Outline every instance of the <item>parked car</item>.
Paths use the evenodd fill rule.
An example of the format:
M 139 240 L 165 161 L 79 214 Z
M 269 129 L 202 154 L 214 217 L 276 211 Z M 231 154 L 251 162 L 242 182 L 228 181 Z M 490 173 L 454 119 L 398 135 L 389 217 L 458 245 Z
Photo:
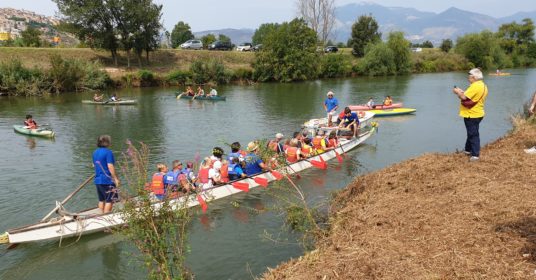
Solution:
M 327 46 L 324 50 L 325 53 L 334 53 L 338 52 L 338 48 L 335 46 Z
M 239 45 L 236 48 L 237 51 L 250 51 L 252 48 L 253 47 L 251 43 L 243 43 Z
M 222 41 L 215 41 L 215 42 L 210 45 L 209 45 L 208 49 L 211 50 L 230 50 L 232 49 L 232 45 L 230 42 Z
M 260 51 L 262 48 L 262 44 L 258 44 L 254 46 L 253 46 L 251 50 L 254 51 Z
M 183 49 L 196 49 L 198 50 L 203 48 L 203 44 L 202 44 L 201 40 L 189 40 L 180 45 L 180 47 Z

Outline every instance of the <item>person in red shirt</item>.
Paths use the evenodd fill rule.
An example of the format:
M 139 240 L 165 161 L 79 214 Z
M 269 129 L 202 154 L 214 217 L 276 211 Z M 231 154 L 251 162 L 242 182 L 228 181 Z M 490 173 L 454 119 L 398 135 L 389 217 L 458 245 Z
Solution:
M 28 114 L 27 116 L 26 114 L 26 120 L 24 122 L 25 127 L 29 129 L 37 129 L 38 127 L 37 123 L 33 119 L 32 115 Z

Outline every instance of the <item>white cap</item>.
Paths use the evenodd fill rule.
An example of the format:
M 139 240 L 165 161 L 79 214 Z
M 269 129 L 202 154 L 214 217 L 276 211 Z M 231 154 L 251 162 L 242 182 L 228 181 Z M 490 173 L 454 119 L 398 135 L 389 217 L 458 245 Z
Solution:
M 335 95 L 334 94 L 332 91 L 328 91 L 327 96 L 331 95 Z
M 278 139 L 281 139 L 285 136 L 281 133 L 278 133 L 274 136 Z
M 474 68 L 470 70 L 468 74 L 472 76 L 477 80 L 481 80 L 483 79 L 483 75 L 480 69 L 476 68 Z
M 215 161 L 213 165 L 213 168 L 217 170 L 221 169 L 222 165 L 221 161 Z

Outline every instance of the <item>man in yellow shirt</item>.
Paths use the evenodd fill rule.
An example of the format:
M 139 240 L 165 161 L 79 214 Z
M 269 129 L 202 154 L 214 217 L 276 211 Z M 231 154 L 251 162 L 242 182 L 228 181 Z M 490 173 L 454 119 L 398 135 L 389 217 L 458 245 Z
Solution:
M 464 120 L 467 133 L 467 138 L 464 153 L 471 156 L 469 161 L 478 161 L 480 156 L 480 148 L 479 125 L 485 115 L 484 106 L 488 93 L 488 89 L 483 80 L 483 75 L 480 69 L 474 68 L 469 71 L 468 81 L 470 82 L 470 86 L 464 92 L 461 88 L 454 87 L 453 92 L 461 101 L 459 114 Z M 474 104 L 463 104 L 470 100 Z

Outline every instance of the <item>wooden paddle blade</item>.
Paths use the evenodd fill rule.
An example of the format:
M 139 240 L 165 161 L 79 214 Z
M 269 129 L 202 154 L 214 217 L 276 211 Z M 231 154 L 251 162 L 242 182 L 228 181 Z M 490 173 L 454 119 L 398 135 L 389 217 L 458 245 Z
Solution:
M 272 172 L 271 170 L 271 174 L 277 179 L 275 180 L 281 180 L 284 176 L 280 173 L 277 171 L 273 170 Z
M 327 164 L 324 162 L 319 161 L 315 160 L 311 160 L 309 161 L 312 165 L 313 166 L 320 169 L 327 169 Z
M 245 192 L 249 192 L 249 184 L 244 182 L 235 182 L 231 184 L 233 185 L 232 186 L 237 189 L 241 190 Z
M 208 206 L 205 201 L 200 194 L 199 196 L 198 194 L 197 199 L 201 207 L 203 213 L 207 213 L 206 212 L 208 208 Z
M 340 164 L 341 163 L 343 162 L 343 159 L 341 155 L 335 150 L 335 153 L 337 158 Z
M 263 187 L 267 187 L 268 185 L 268 180 L 266 178 L 256 177 L 255 176 L 254 181 L 257 183 L 261 186 Z

